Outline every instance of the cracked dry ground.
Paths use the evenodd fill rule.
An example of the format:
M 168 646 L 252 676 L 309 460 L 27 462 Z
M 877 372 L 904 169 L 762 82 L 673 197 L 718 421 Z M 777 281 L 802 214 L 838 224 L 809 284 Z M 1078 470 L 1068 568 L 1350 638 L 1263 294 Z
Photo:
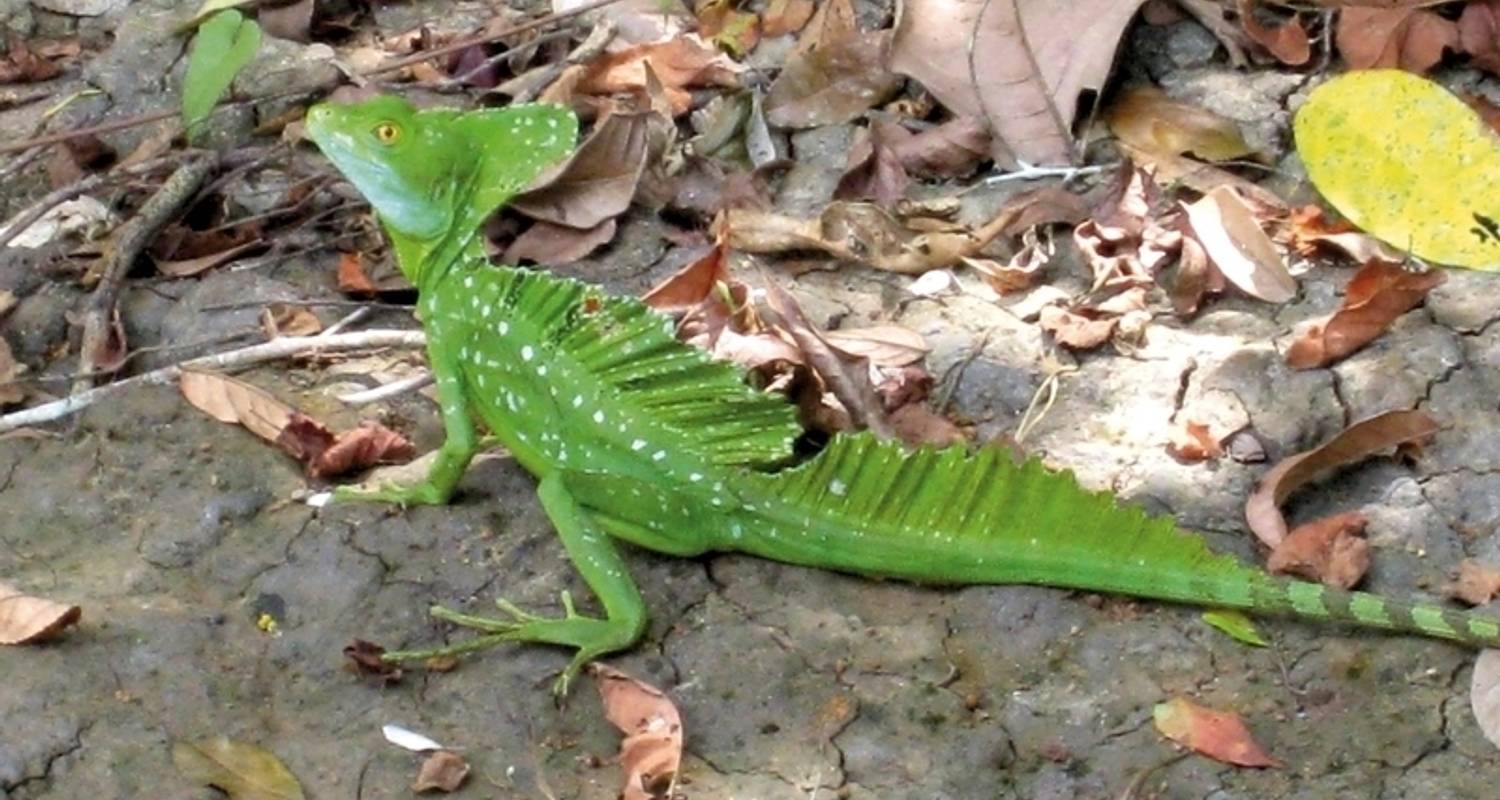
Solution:
M 169 741 L 219 734 L 270 745 L 318 798 L 406 796 L 414 759 L 380 740 L 379 725 L 395 721 L 462 748 L 479 773 L 463 796 L 496 797 L 614 797 L 617 773 L 586 758 L 613 754 L 617 741 L 586 682 L 565 709 L 554 709 L 545 684 L 567 656 L 543 647 L 498 648 L 444 675 L 411 674 L 397 686 L 376 689 L 342 670 L 340 648 L 357 635 L 390 645 L 429 644 L 447 634 L 423 614 L 437 600 L 481 611 L 499 594 L 525 605 L 554 609 L 559 588 L 585 596 L 517 465 L 493 459 L 472 470 L 456 506 L 394 514 L 369 506 L 315 512 L 289 499 L 304 483 L 295 465 L 245 432 L 208 420 L 168 389 L 150 389 L 88 412 L 57 439 L 0 442 L 0 574 L 38 592 L 85 605 L 84 624 L 54 646 L 0 649 L 0 798 L 204 797 L 178 779 L 169 762 Z M 1205 627 L 1191 610 L 1031 588 L 932 589 L 869 581 L 735 557 L 683 560 L 628 554 L 654 615 L 646 644 L 614 663 L 671 691 L 684 713 L 688 746 L 683 788 L 694 798 L 1111 798 L 1173 752 L 1149 724 L 1152 705 L 1178 693 L 1239 711 L 1286 770 L 1243 771 L 1191 756 L 1154 772 L 1141 791 L 1161 798 L 1420 798 L 1481 796 L 1494 783 L 1494 755 L 1468 711 L 1469 652 L 1443 644 L 1273 621 L 1273 648 L 1251 650 Z M 1485 310 L 1486 278 L 1459 272 L 1371 347 L 1330 370 L 1289 372 L 1278 353 L 1295 321 L 1331 310 L 1347 271 L 1320 270 L 1307 278 L 1301 298 L 1272 318 L 1264 305 L 1224 299 L 1188 325 L 1159 321 L 1138 353 L 1083 357 L 1031 443 L 1096 487 L 1108 487 L 1207 533 L 1217 547 L 1252 557 L 1239 507 L 1263 464 L 1178 465 L 1162 449 L 1174 414 L 1243 416 L 1277 458 L 1326 438 L 1350 420 L 1389 408 L 1425 407 L 1448 426 L 1415 469 L 1378 461 L 1349 472 L 1292 507 L 1297 517 L 1362 505 L 1377 549 L 1372 589 L 1395 592 L 1436 588 L 1463 556 L 1496 557 L 1500 519 L 1500 315 Z M 988 433 L 1011 427 L 1042 376 L 1037 332 L 994 304 L 966 297 L 895 302 L 897 278 L 854 270 L 806 275 L 794 284 L 817 318 L 892 319 L 930 337 L 935 373 L 968 359 L 954 401 Z M 354 419 L 327 397 L 335 378 L 320 366 L 273 365 L 245 376 L 343 425 Z M 441 433 L 425 399 L 397 400 L 391 415 L 414 423 L 420 445 L 433 446 Z M 192 287 L 188 295 L 251 291 L 251 278 L 224 274 Z M 613 279 L 613 289 L 637 290 L 673 265 Z M 282 620 L 277 636 L 256 630 L 262 610 Z

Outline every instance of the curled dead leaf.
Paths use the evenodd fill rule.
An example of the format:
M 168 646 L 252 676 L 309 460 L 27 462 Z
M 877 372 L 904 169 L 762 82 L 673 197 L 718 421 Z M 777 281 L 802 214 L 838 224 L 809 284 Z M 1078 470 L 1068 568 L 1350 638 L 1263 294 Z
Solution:
M 819 47 L 794 53 L 787 60 L 778 76 L 768 89 L 764 103 L 766 120 L 775 127 L 800 129 L 849 122 L 885 100 L 900 87 L 902 78 L 886 69 L 886 55 L 889 44 L 889 31 L 860 32 L 856 30 L 822 41 Z
M 449 793 L 457 791 L 464 783 L 470 771 L 470 766 L 461 756 L 450 751 L 439 750 L 426 758 L 422 764 L 417 777 L 411 787 L 414 792 L 421 793 L 435 791 Z
M 1245 511 L 1247 525 L 1264 544 L 1276 548 L 1287 535 L 1287 524 L 1278 507 L 1296 490 L 1342 467 L 1354 464 L 1391 449 L 1423 443 L 1437 432 L 1438 424 L 1424 411 L 1390 411 L 1356 422 L 1320 446 L 1282 459 L 1262 477 L 1247 501 Z
M 1363 578 L 1370 565 L 1369 543 L 1363 536 L 1369 520 L 1361 513 L 1352 510 L 1309 522 L 1292 530 L 1272 551 L 1268 559 L 1267 568 L 1271 573 L 1296 575 L 1339 589 L 1351 589 Z
M 1233 285 L 1255 298 L 1274 303 L 1286 302 L 1296 295 L 1297 285 L 1272 241 L 1262 228 L 1256 214 L 1238 193 L 1226 186 L 1220 186 L 1193 203 L 1184 205 L 1189 226 L 1220 273 Z
M 1289 66 L 1300 66 L 1307 63 L 1311 57 L 1311 44 L 1309 36 L 1300 19 L 1295 16 L 1273 25 L 1263 24 L 1257 17 L 1255 0 L 1238 0 L 1237 7 L 1242 28 L 1249 39 L 1262 47 L 1280 62 Z
M 16 361 L 8 344 L 4 339 L 0 337 L 0 406 L 22 402 L 25 397 L 25 393 L 20 385 L 15 382 L 24 370 L 24 365 Z
M 347 666 L 360 676 L 384 685 L 399 682 L 403 676 L 403 671 L 399 665 L 384 661 L 381 657 L 386 651 L 383 646 L 361 639 L 355 639 L 341 651 L 348 660 Z
M 1464 559 L 1460 564 L 1458 577 L 1449 589 L 1450 595 L 1471 605 L 1484 605 L 1500 594 L 1500 570 L 1470 559 Z
M 1328 317 L 1306 323 L 1299 327 L 1286 355 L 1287 363 L 1298 370 L 1325 366 L 1346 357 L 1376 338 L 1399 317 L 1422 303 L 1428 292 L 1445 281 L 1445 274 L 1437 270 L 1419 273 L 1407 271 L 1397 264 L 1371 260 L 1351 279 L 1339 310 Z
M 54 638 L 67 628 L 77 623 L 81 617 L 81 608 L 26 594 L 19 589 L 0 581 L 0 645 L 34 644 Z
M 1213 435 L 1209 425 L 1189 419 L 1182 419 L 1173 429 L 1167 448 L 1169 453 L 1182 461 L 1191 462 L 1205 461 L 1219 458 L 1224 452 L 1221 440 Z
M 708 299 L 718 286 L 730 280 L 727 260 L 728 250 L 722 243 L 714 246 L 702 257 L 695 260 L 652 287 L 641 298 L 644 303 L 664 313 L 674 313 L 685 312 L 698 306 Z
M 1179 697 L 1155 706 L 1153 712 L 1155 727 L 1167 738 L 1199 753 L 1219 761 L 1240 766 L 1261 767 L 1280 767 L 1281 763 L 1272 757 L 1255 741 L 1239 716 L 1231 712 L 1219 711 L 1199 705 L 1185 698 Z
M 626 775 L 621 800 L 646 800 L 666 796 L 668 789 L 675 783 L 681 760 L 684 733 L 679 712 L 675 706 L 660 690 L 599 662 L 594 662 L 586 668 L 595 679 L 607 719 L 625 735 L 620 745 L 619 762 Z

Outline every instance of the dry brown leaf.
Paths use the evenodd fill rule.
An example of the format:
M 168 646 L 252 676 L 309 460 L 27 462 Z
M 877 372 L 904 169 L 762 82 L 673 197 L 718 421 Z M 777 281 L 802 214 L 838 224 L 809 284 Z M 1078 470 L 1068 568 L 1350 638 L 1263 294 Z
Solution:
M 338 262 L 337 271 L 337 284 L 340 291 L 347 294 L 362 295 L 372 295 L 376 293 L 377 289 L 374 283 L 365 272 L 362 261 L 362 255 L 358 252 L 341 252 Z
M 1263 543 L 1274 548 L 1287 536 L 1287 524 L 1278 508 L 1293 492 L 1337 469 L 1357 463 L 1389 450 L 1423 443 L 1436 433 L 1438 425 L 1427 413 L 1420 411 L 1390 411 L 1356 422 L 1320 446 L 1285 458 L 1264 474 L 1247 501 L 1245 512 L 1247 525 Z
M 260 747 L 221 736 L 195 742 L 181 741 L 174 743 L 172 750 L 173 764 L 183 776 L 196 783 L 217 787 L 232 800 L 303 800 L 304 793 L 297 779 L 273 753 Z
M 1146 154 L 1173 156 L 1190 154 L 1204 160 L 1218 162 L 1259 155 L 1245 141 L 1237 123 L 1200 106 L 1173 99 L 1157 87 L 1139 86 L 1123 92 L 1106 114 L 1106 121 L 1114 135 Z
M 918 81 L 955 115 L 986 118 L 994 134 L 990 155 L 1004 168 L 1013 169 L 1022 161 L 1033 164 L 1064 164 L 1073 161 L 1072 127 L 1083 92 L 1100 91 L 1108 77 L 1119 41 L 1142 0 L 906 0 L 896 22 L 889 67 Z
M 428 756 L 421 765 L 418 775 L 411 787 L 412 791 L 419 793 L 434 791 L 449 793 L 457 791 L 464 783 L 470 771 L 470 765 L 460 756 L 450 751 L 440 750 Z
M 762 17 L 761 27 L 763 36 L 774 37 L 794 33 L 801 30 L 812 16 L 815 9 L 812 0 L 771 0 Z
M 210 253 L 195 257 L 175 260 L 155 259 L 155 266 L 161 274 L 172 277 L 189 277 L 197 275 L 215 267 L 229 262 L 248 251 L 266 248 L 267 242 L 257 239 L 239 244 L 217 252 Z M 343 274 L 341 270 L 340 275 L 342 280 Z M 374 291 L 373 285 L 369 291 Z
M 221 422 L 241 424 L 256 435 L 274 443 L 294 413 L 291 407 L 259 388 L 234 378 L 206 372 L 184 371 L 179 380 L 179 388 L 188 402 Z
M 855 426 L 869 430 L 882 438 L 892 438 L 893 432 L 886 419 L 884 409 L 871 381 L 868 358 L 842 356 L 827 340 L 823 332 L 809 321 L 793 296 L 774 282 L 766 284 L 766 320 L 794 341 L 809 366 L 841 404 Z
M 612 115 L 595 129 L 566 161 L 550 170 L 528 190 L 510 200 L 509 208 L 538 220 L 581 230 L 592 229 L 626 211 L 636 195 L 643 174 L 653 155 L 653 127 L 662 124 L 660 116 L 651 112 Z
M 289 420 L 273 441 L 282 449 L 304 464 L 310 477 L 327 479 L 381 464 L 401 463 L 410 460 L 414 454 L 414 447 L 408 439 L 376 422 L 364 421 L 354 429 L 336 435 L 320 422 L 293 410 Z
M 834 191 L 834 198 L 840 200 L 871 200 L 883 207 L 890 208 L 903 198 L 910 180 L 896 150 L 897 144 L 912 137 L 899 124 L 876 119 L 861 135 L 849 153 L 846 168 Z
M 572 86 L 573 91 L 586 94 L 606 95 L 622 92 L 644 94 L 648 84 L 648 68 L 660 82 L 671 104 L 674 115 L 684 113 L 692 107 L 691 95 L 684 90 L 689 87 L 715 87 L 734 88 L 738 86 L 741 68 L 724 54 L 705 42 L 695 34 L 686 34 L 661 41 L 638 45 L 615 53 L 609 53 L 592 62 Z
M 817 4 L 816 10 L 800 36 L 794 48 L 793 53 L 802 53 L 818 49 L 836 40 L 858 32 L 858 22 L 851 0 L 824 0 Z
M 1262 24 L 1255 16 L 1256 0 L 1238 0 L 1237 7 L 1242 28 L 1250 39 L 1261 46 L 1280 62 L 1289 66 L 1301 66 L 1311 59 L 1311 45 L 1309 37 L 1299 18 L 1294 16 L 1278 25 L 1270 26 Z
M 1214 436 L 1209 425 L 1189 419 L 1182 419 L 1173 429 L 1167 447 L 1168 452 L 1178 459 L 1189 462 L 1197 462 L 1216 459 L 1223 455 L 1224 450 L 1219 437 Z
M 664 313 L 674 313 L 685 312 L 698 307 L 712 296 L 719 284 L 727 284 L 730 279 L 727 260 L 728 250 L 723 244 L 713 246 L 703 257 L 695 260 L 649 289 L 641 298 L 644 303 Z
M 1406 271 L 1400 265 L 1381 261 L 1370 261 L 1350 280 L 1340 309 L 1328 317 L 1300 325 L 1286 355 L 1288 365 L 1297 369 L 1322 367 L 1348 356 L 1379 336 L 1399 317 L 1422 303 L 1429 291 L 1445 280 L 1445 273 L 1436 270 L 1420 273 Z
M 1500 0 L 1475 0 L 1465 5 L 1457 23 L 1460 49 L 1469 56 L 1473 65 L 1500 76 Z
M 1205 295 L 1209 294 L 1215 281 L 1222 283 L 1222 277 L 1210 261 L 1201 243 L 1193 236 L 1182 236 L 1176 275 L 1170 290 L 1170 296 L 1174 311 L 1179 317 L 1189 317 L 1197 311 Z
M 1465 559 L 1460 563 L 1458 576 L 1455 581 L 1449 588 L 1450 595 L 1470 605 L 1484 605 L 1500 594 L 1500 570 L 1470 559 Z
M 1171 740 L 1208 757 L 1229 764 L 1254 767 L 1281 767 L 1280 762 L 1273 758 L 1255 741 L 1239 716 L 1231 712 L 1218 711 L 1197 704 L 1185 698 L 1179 697 L 1155 706 L 1153 713 L 1154 721 L 1158 731 Z
M 968 435 L 953 421 L 933 411 L 924 404 L 919 402 L 898 407 L 889 414 L 889 422 L 897 439 L 910 446 L 933 445 L 941 447 L 965 443 L 969 440 Z
M 884 325 L 871 327 L 843 329 L 825 332 L 824 337 L 830 345 L 844 354 L 858 358 L 866 358 L 877 367 L 902 367 L 919 362 L 931 351 L 923 337 L 915 331 L 895 325 Z
M 675 784 L 680 765 L 684 735 L 680 715 L 676 707 L 660 690 L 599 662 L 593 662 L 586 669 L 595 679 L 607 719 L 625 735 L 620 745 L 619 762 L 626 775 L 620 800 L 651 800 L 667 796 L 668 789 Z
M 261 310 L 261 325 L 268 338 L 275 338 L 283 336 L 307 336 L 319 333 L 322 329 L 322 323 L 314 313 L 307 307 L 283 303 L 274 303 Z
M 1445 49 L 1459 49 L 1458 25 L 1428 9 L 1414 6 L 1391 8 L 1345 7 L 1339 13 L 1335 36 L 1336 47 L 1352 69 L 1399 68 L 1421 74 L 1432 68 L 1441 60 Z
M 25 393 L 20 385 L 15 382 L 24 370 L 24 366 L 15 360 L 11 350 L 4 338 L 0 338 L 0 406 L 18 403 L 25 399 Z
M 961 115 L 936 126 L 890 143 L 898 160 L 910 174 L 931 178 L 963 178 L 973 173 L 980 163 L 989 157 L 990 137 L 987 125 L 981 118 Z
M 735 8 L 736 0 L 701 0 L 697 6 L 698 33 L 734 56 L 741 57 L 754 49 L 761 36 L 760 17 L 754 13 Z
M 508 246 L 503 256 L 504 263 L 514 265 L 526 261 L 551 266 L 568 264 L 589 256 L 596 250 L 612 241 L 617 231 L 617 222 L 613 217 L 591 228 L 581 229 L 567 227 L 543 221 L 534 223 Z
M 1007 263 L 1001 263 L 992 259 L 963 257 L 962 262 L 979 273 L 989 287 L 1002 295 L 1027 290 L 1040 280 L 1042 268 L 1050 262 L 1053 250 L 1050 244 L 1044 246 L 1033 228 L 1023 234 L 1023 246 Z
M 81 608 L 26 594 L 19 589 L 0 581 L 0 645 L 34 644 L 54 638 L 67 628 L 77 623 L 81 617 Z
M 399 665 L 385 661 L 380 657 L 387 651 L 383 646 L 364 640 L 355 639 L 341 651 L 349 661 L 345 666 L 362 677 L 382 685 L 388 685 L 399 682 L 403 676 L 403 671 Z
M 1189 226 L 1220 273 L 1232 284 L 1251 296 L 1267 302 L 1282 303 L 1295 297 L 1297 285 L 1271 239 L 1265 232 L 1256 214 L 1239 194 L 1230 188 L 1220 186 L 1193 203 L 1184 205 Z
M 1320 582 L 1331 587 L 1347 590 L 1358 584 L 1368 570 L 1370 563 L 1369 543 L 1364 537 L 1368 519 L 1359 511 L 1349 511 L 1316 520 L 1298 526 L 1273 548 L 1267 562 L 1267 570 L 1274 574 L 1290 574 Z
M 1108 342 L 1114 334 L 1120 318 L 1112 316 L 1102 317 L 1091 316 L 1083 309 L 1071 310 L 1055 306 L 1046 306 L 1040 310 L 1038 325 L 1054 337 L 1058 343 L 1075 350 L 1094 349 Z
M 267 5 L 257 9 L 256 20 L 266 33 L 277 38 L 304 43 L 311 41 L 311 30 L 315 4 L 314 0 L 294 0 L 294 2 L 278 5 Z
M 1291 247 L 1303 256 L 1311 256 L 1325 247 L 1340 251 L 1361 264 L 1374 260 L 1380 260 L 1396 263 L 1403 260 L 1403 254 L 1368 234 L 1357 230 L 1346 221 L 1329 221 L 1321 206 L 1310 204 L 1292 210 L 1287 216 L 1285 236 L 1289 239 Z
M 817 48 L 791 54 L 767 92 L 764 103 L 766 121 L 777 127 L 801 129 L 849 122 L 883 102 L 900 87 L 902 78 L 886 69 L 885 61 L 889 40 L 889 31 L 863 32 L 853 31 L 824 42 Z

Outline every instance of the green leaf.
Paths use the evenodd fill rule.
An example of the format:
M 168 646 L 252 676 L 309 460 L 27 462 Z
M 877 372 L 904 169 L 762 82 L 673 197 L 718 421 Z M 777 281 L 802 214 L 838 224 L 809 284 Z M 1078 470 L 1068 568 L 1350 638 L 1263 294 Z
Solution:
M 1387 244 L 1438 264 L 1500 272 L 1500 159 L 1500 140 L 1473 109 L 1438 84 L 1401 70 L 1369 70 L 1344 74 L 1317 87 L 1298 111 L 1294 124 L 1297 147 L 1311 180 L 1325 199 L 1345 217 Z
M 229 88 L 236 75 L 253 58 L 260 43 L 261 31 L 255 20 L 246 20 L 237 10 L 223 10 L 211 17 L 200 27 L 192 46 L 183 89 L 183 117 L 189 140 L 195 139 L 199 124 L 208 117 L 217 102 Z
M 296 778 L 275 755 L 259 747 L 221 736 L 194 742 L 181 741 L 173 745 L 172 762 L 184 776 L 197 783 L 216 787 L 224 792 L 233 800 L 304 800 L 303 790 Z
M 1243 643 L 1258 647 L 1265 647 L 1269 644 L 1262 636 L 1251 619 L 1242 612 L 1233 610 L 1212 610 L 1202 613 L 1202 620 L 1212 627 Z

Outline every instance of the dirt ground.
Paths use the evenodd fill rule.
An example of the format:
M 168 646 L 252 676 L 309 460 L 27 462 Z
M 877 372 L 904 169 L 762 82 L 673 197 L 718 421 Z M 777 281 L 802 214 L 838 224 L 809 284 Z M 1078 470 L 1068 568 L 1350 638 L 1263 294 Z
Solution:
M 413 673 L 381 688 L 346 671 L 340 650 L 354 637 L 394 646 L 425 646 L 459 634 L 425 616 L 434 602 L 483 613 L 500 596 L 529 608 L 556 609 L 559 589 L 593 602 L 566 560 L 521 468 L 501 457 L 473 469 L 453 506 L 396 512 L 368 505 L 314 510 L 294 499 L 308 486 L 298 465 L 245 431 L 208 419 L 171 388 L 146 388 L 92 408 L 38 438 L 0 440 L 0 579 L 85 608 L 81 626 L 49 646 L 0 648 L 0 800 L 211 797 L 173 769 L 170 743 L 223 734 L 274 750 L 315 799 L 408 797 L 417 758 L 382 741 L 381 725 L 396 722 L 461 750 L 476 772 L 459 797 L 614 798 L 616 734 L 586 679 L 561 709 L 546 689 L 568 654 L 532 645 L 488 650 L 449 674 Z M 875 582 L 732 556 L 676 560 L 632 550 L 626 555 L 653 616 L 644 644 L 610 663 L 669 691 L 684 715 L 687 749 L 679 791 L 696 798 L 1072 799 L 1425 798 L 1491 796 L 1500 767 L 1468 708 L 1472 653 L 1446 644 L 1288 622 L 1265 623 L 1272 647 L 1251 649 L 1205 626 L 1193 610 L 1036 588 L 941 589 Z M 1302 276 L 1299 298 L 1282 306 L 1222 297 L 1187 324 L 1159 316 L 1138 352 L 1083 355 L 1027 444 L 1094 487 L 1107 488 L 1204 533 L 1218 549 L 1257 559 L 1241 506 L 1266 463 L 1179 464 L 1163 448 L 1178 415 L 1244 414 L 1271 462 L 1324 440 L 1349 422 L 1389 408 L 1425 408 L 1446 426 L 1415 467 L 1379 461 L 1348 472 L 1291 505 L 1294 519 L 1360 507 L 1370 516 L 1375 565 L 1365 588 L 1392 594 L 1437 593 L 1463 558 L 1500 558 L 1500 329 L 1491 278 L 1459 271 L 1371 347 L 1329 369 L 1291 372 L 1281 356 L 1294 324 L 1335 309 L 1350 270 L 1327 267 Z M 849 267 L 781 279 L 820 324 L 902 324 L 928 337 L 932 374 L 953 376 L 953 413 L 978 423 L 981 439 L 1012 430 L 1045 375 L 1041 333 L 1006 306 L 973 291 L 919 299 L 903 291 L 911 278 Z M 121 303 L 133 345 L 175 348 L 162 364 L 253 329 L 259 302 L 333 297 L 333 252 L 319 252 L 255 270 L 218 270 L 190 280 L 131 282 Z M 55 89 L 102 88 L 68 112 L 98 119 L 167 107 L 181 81 L 180 46 L 164 32 L 178 4 L 140 0 L 104 17 L 76 17 L 0 1 L 0 18 L 20 30 L 114 36 L 112 46 Z M 1242 121 L 1253 142 L 1286 153 L 1288 108 L 1308 86 L 1305 74 L 1227 68 L 1203 28 L 1187 21 L 1131 34 L 1121 73 Z M 431 402 L 416 395 L 353 410 L 333 398 L 363 376 L 320 361 L 270 364 L 240 376 L 342 428 L 371 415 L 410 432 L 424 451 L 442 438 Z M 1152 726 L 1152 706 L 1178 694 L 1239 713 L 1285 768 L 1249 771 L 1178 753 Z M 22 300 L 0 328 L 21 359 L 36 360 L 67 339 L 65 312 L 85 295 L 12 249 L 0 262 L 0 277 Z M 685 263 L 650 214 L 632 213 L 609 248 L 561 271 L 636 293 Z M 786 212 L 813 210 L 831 195 L 855 129 L 832 125 L 792 136 L 796 165 L 776 198 Z M 483 5 L 428 2 L 382 6 L 383 24 L 482 19 Z M 38 108 L 0 111 L 0 140 L 29 136 Z M 965 213 L 982 219 L 1014 186 L 970 193 Z M 265 178 L 273 184 L 322 164 L 305 149 Z M 363 325 L 411 328 L 406 311 L 380 310 Z M 265 58 L 298 64 L 300 46 L 280 41 Z M 278 621 L 274 633 L 256 626 L 263 613 Z M 18 192 L 6 216 L 37 193 Z

